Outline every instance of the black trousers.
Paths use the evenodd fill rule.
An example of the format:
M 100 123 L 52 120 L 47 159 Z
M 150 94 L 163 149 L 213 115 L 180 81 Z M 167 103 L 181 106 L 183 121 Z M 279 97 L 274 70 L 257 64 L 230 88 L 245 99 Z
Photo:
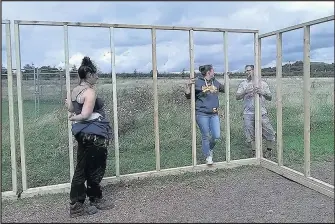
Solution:
M 94 201 L 95 198 L 102 198 L 102 193 L 100 184 L 105 173 L 107 160 L 107 151 L 108 141 L 104 138 L 100 136 L 79 133 L 76 137 L 78 143 L 77 158 L 77 162 L 73 178 L 71 184 L 70 198 L 71 204 L 78 202 L 84 202 L 87 195 L 90 201 Z M 87 189 L 85 183 L 87 180 Z

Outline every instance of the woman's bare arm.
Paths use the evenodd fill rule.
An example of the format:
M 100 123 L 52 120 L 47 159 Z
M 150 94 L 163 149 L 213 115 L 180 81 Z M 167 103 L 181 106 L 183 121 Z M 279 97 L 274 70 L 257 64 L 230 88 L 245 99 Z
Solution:
M 96 94 L 94 89 L 89 88 L 83 93 L 84 101 L 84 102 L 81 114 L 75 115 L 71 117 L 70 118 L 71 121 L 80 121 L 85 120 L 90 117 L 93 112 L 94 107 L 96 99 Z

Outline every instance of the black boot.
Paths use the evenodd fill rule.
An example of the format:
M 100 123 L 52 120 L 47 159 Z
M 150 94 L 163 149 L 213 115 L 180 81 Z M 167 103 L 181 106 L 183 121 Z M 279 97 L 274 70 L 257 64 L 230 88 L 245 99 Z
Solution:
M 70 217 L 72 218 L 80 216 L 82 216 L 86 213 L 85 212 L 83 203 L 77 202 L 74 204 L 70 204 Z
M 86 208 L 85 209 L 84 203 L 80 202 L 76 202 L 75 204 L 70 204 L 70 217 L 73 218 L 85 215 L 92 215 L 98 212 L 97 208 L 93 206 L 89 206 Z

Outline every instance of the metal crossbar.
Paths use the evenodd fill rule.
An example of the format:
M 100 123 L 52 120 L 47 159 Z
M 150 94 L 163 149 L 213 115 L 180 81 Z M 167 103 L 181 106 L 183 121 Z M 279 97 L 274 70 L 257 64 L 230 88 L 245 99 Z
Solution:
M 307 27 L 314 25 L 331 21 L 335 20 L 334 19 L 334 15 L 330 16 L 329 16 L 322 18 L 318 19 L 303 23 L 295 25 L 281 29 L 274 31 L 266 33 L 259 35 L 259 38 L 263 38 L 272 36 L 274 35 L 283 33 L 295 30 L 302 28 Z
M 168 26 L 146 25 L 123 24 L 101 23 L 92 23 L 70 22 L 65 22 L 43 21 L 27 21 L 15 20 L 14 22 L 15 24 L 24 25 L 31 25 L 54 26 L 61 26 L 68 25 L 66 26 L 85 27 L 93 27 L 108 28 L 113 27 L 113 28 L 136 29 L 144 29 L 167 30 L 173 30 L 188 31 L 192 30 L 194 31 L 215 32 L 220 32 L 243 33 L 257 33 L 258 31 L 259 30 L 247 29 L 235 29 L 213 28 L 191 27 Z

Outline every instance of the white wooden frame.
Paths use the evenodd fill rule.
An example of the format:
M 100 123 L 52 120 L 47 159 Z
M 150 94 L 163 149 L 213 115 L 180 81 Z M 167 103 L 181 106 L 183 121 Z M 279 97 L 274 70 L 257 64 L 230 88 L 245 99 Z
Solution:
M 278 154 L 277 162 L 273 162 L 264 158 L 261 158 L 261 166 L 262 166 L 274 172 L 279 174 L 328 196 L 334 198 L 334 185 L 329 184 L 314 178 L 310 176 L 310 26 L 330 21 L 334 21 L 334 15 L 326 17 L 293 26 L 260 35 L 259 36 L 259 41 L 260 43 L 262 38 L 276 35 L 277 56 L 276 57 L 276 78 L 277 88 L 276 92 L 277 118 L 277 150 Z M 303 40 L 304 44 L 303 57 L 303 82 L 304 104 L 304 173 L 298 172 L 283 165 L 283 145 L 282 132 L 283 128 L 282 121 L 282 34 L 286 32 L 292 31 L 300 28 L 304 28 L 304 36 Z
M 6 44 L 7 66 L 7 77 L 8 91 L 9 113 L 9 130 L 10 140 L 11 160 L 12 182 L 12 190 L 4 192 L 1 192 L 3 197 L 12 197 L 16 195 L 18 190 L 17 185 L 17 171 L 16 154 L 15 137 L 14 114 L 14 110 L 13 87 L 13 82 L 12 59 L 12 51 L 11 46 L 12 48 L 11 37 L 11 25 L 9 20 L 2 20 L 2 24 L 5 25 L 6 39 Z
M 309 98 L 307 93 L 309 92 L 309 26 L 323 22 L 334 20 L 334 16 L 332 16 L 261 35 L 258 34 L 258 30 L 238 29 L 208 28 L 163 26 L 139 25 L 94 23 L 59 22 L 39 21 L 14 21 L 16 62 L 17 72 L 18 105 L 19 119 L 21 160 L 22 174 L 22 182 L 23 192 L 20 194 L 21 198 L 25 197 L 29 197 L 40 194 L 68 192 L 70 188 L 70 183 L 31 188 L 27 187 L 23 123 L 22 117 L 21 68 L 19 25 L 30 25 L 63 26 L 64 30 L 66 77 L 67 92 L 70 91 L 69 61 L 68 48 L 68 26 L 85 27 L 93 27 L 108 28 L 110 31 L 111 65 L 112 69 L 114 126 L 114 134 L 115 156 L 116 175 L 112 177 L 106 177 L 102 180 L 104 184 L 122 180 L 129 180 L 143 178 L 151 176 L 158 176 L 205 170 L 231 168 L 246 165 L 260 165 L 268 169 L 299 183 L 331 197 L 334 197 L 334 186 L 323 182 L 309 176 L 310 157 L 309 138 Z M 193 35 L 194 31 L 217 32 L 223 33 L 224 43 L 225 84 L 226 96 L 225 104 L 226 108 L 226 161 L 216 163 L 212 167 L 204 165 L 197 165 L 196 152 L 196 134 L 194 85 L 192 85 L 191 91 L 192 151 L 192 166 L 180 167 L 168 169 L 161 169 L 160 164 L 159 132 L 158 117 L 157 75 L 156 49 L 156 30 L 181 30 L 189 32 L 190 79 L 194 77 L 194 50 Z M 228 42 L 227 37 L 228 32 L 241 33 L 254 33 L 255 77 L 254 81 L 255 85 L 259 85 L 261 74 L 261 39 L 273 35 L 277 35 L 277 69 L 277 83 L 277 103 L 278 109 L 277 114 L 278 124 L 277 128 L 278 138 L 278 152 L 279 158 L 277 163 L 272 162 L 262 157 L 262 150 L 260 112 L 260 104 L 258 95 L 255 100 L 255 125 L 256 147 L 256 158 L 252 158 L 236 160 L 230 160 L 230 132 L 229 99 L 228 57 L 227 52 Z M 152 61 L 153 77 L 154 99 L 154 118 L 155 140 L 156 170 L 139 173 L 120 175 L 119 164 L 119 150 L 118 127 L 117 104 L 116 84 L 115 61 L 114 28 L 150 29 L 152 38 Z M 305 142 L 305 175 L 283 166 L 282 157 L 282 118 L 281 87 L 281 33 L 300 28 L 305 27 L 304 68 L 304 78 L 305 112 Z M 72 177 L 74 168 L 73 159 L 73 149 L 70 122 L 68 122 L 70 169 L 70 182 Z M 17 198 L 16 192 L 9 193 L 2 192 L 4 198 Z

